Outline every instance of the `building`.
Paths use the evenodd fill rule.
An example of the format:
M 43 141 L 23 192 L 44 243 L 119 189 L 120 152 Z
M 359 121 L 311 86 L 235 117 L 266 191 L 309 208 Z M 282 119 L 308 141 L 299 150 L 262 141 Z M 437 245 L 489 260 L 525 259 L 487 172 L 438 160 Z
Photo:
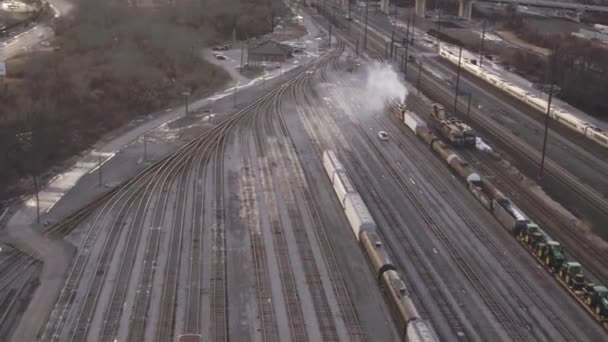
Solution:
M 283 62 L 292 57 L 292 49 L 291 47 L 272 40 L 267 40 L 260 42 L 250 43 L 247 49 L 247 62 L 249 65 L 258 64 L 262 62 Z

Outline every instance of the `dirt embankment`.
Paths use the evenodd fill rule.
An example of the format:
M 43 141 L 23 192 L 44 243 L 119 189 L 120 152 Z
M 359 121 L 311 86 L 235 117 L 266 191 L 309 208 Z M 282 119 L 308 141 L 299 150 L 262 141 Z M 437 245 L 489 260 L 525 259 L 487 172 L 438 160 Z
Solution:
M 261 6 L 255 0 L 234 0 L 228 6 L 220 0 L 193 3 L 189 5 L 155 8 L 139 8 L 126 6 L 126 2 L 110 2 L 91 0 L 80 0 L 70 15 L 59 19 L 55 24 L 56 38 L 51 46 L 41 47 L 45 50 L 15 58 L 7 62 L 8 75 L 0 85 L 0 200 L 32 190 L 31 174 L 40 175 L 51 166 L 89 147 L 103 135 L 123 125 L 137 116 L 149 114 L 183 101 L 183 92 L 190 92 L 194 98 L 213 92 L 230 80 L 226 72 L 200 58 L 200 49 L 229 39 L 235 31 L 239 39 L 269 32 L 277 24 L 274 18 L 284 13 L 285 9 L 281 1 L 273 0 Z

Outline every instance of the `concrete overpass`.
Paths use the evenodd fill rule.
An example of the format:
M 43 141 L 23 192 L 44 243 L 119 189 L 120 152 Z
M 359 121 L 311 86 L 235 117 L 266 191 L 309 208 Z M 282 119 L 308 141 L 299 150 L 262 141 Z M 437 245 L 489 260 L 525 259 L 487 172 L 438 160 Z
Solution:
M 540 7 L 560 9 L 573 10 L 583 12 L 585 11 L 592 12 L 608 13 L 608 6 L 604 6 L 588 5 L 576 3 L 566 2 L 553 1 L 541 0 L 478 0 L 481 2 L 508 3 L 514 3 L 519 5 L 523 5 L 535 7 Z
M 581 12 L 589 11 L 593 12 L 608 13 L 608 6 L 600 6 L 545 0 L 478 0 L 481 2 L 508 3 L 512 3 L 520 5 L 570 10 Z M 349 0 L 305 0 L 307 5 L 324 5 L 339 6 L 345 13 L 349 13 L 349 8 L 351 4 Z M 472 6 L 475 0 L 457 0 L 459 4 L 458 16 L 470 20 L 472 13 Z M 426 0 L 415 0 L 415 12 L 417 16 L 424 17 L 426 10 Z M 390 0 L 379 0 L 380 6 L 380 10 L 389 15 Z
M 345 13 L 349 13 L 349 8 L 351 4 L 349 0 L 305 0 L 305 4 L 308 6 L 329 6 L 335 8 L 340 7 Z M 459 16 L 469 19 L 471 18 L 473 0 L 456 0 L 460 2 L 459 11 Z M 417 15 L 423 17 L 426 10 L 426 0 L 416 0 L 415 5 L 415 11 Z M 378 1 L 370 0 L 369 3 L 375 2 L 380 4 L 380 10 L 389 15 L 390 5 L 390 0 L 380 0 Z

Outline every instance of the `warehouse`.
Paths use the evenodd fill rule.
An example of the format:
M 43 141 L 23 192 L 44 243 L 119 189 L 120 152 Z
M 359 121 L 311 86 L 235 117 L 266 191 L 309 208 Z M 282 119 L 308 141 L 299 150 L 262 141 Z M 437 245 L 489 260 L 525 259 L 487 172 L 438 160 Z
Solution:
M 283 62 L 292 57 L 292 48 L 288 46 L 272 40 L 267 40 L 250 44 L 247 51 L 248 61 L 249 65 L 257 64 L 263 62 Z

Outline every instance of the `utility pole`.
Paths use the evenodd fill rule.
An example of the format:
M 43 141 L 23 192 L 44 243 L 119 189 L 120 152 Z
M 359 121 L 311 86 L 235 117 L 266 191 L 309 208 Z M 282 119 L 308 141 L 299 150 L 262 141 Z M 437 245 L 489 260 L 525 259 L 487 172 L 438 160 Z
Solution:
M 385 41 L 385 59 L 388 60 L 389 58 L 389 41 Z
M 147 161 L 147 137 L 146 133 L 143 134 L 144 150 L 144 161 Z
M 420 59 L 419 63 L 418 74 L 417 86 L 417 90 L 418 96 L 420 93 L 421 78 L 422 66 L 422 59 Z
M 406 53 L 402 54 L 401 64 L 400 64 L 402 72 L 404 73 L 404 77 L 405 77 L 406 69 L 406 59 L 405 57 Z M 405 40 L 404 41 L 405 43 Z
M 188 106 L 189 99 L 190 93 L 191 92 L 185 91 L 181 93 L 184 97 L 185 101 L 185 116 L 188 116 L 189 111 Z
M 484 57 L 484 45 L 485 37 L 486 25 L 486 21 L 484 18 L 483 25 L 481 41 L 480 58 L 479 66 L 482 67 L 482 65 Z
M 413 31 L 411 39 L 411 43 L 412 47 L 414 45 L 415 29 L 416 14 L 414 11 L 412 14 L 412 31 Z
M 438 16 L 437 25 L 438 29 L 437 38 L 437 44 L 438 50 L 440 46 L 440 42 L 441 26 L 441 9 L 438 9 Z
M 237 81 L 235 84 L 234 90 L 233 94 L 235 95 L 233 97 L 234 101 L 234 108 L 237 108 L 237 87 L 239 82 Z
M 359 55 L 359 39 L 357 39 L 356 42 L 356 56 L 358 59 Z
M 394 43 L 394 39 L 395 33 L 394 29 L 392 30 L 391 39 L 390 56 L 391 60 L 393 59 Z
M 99 186 L 102 186 L 102 155 L 98 156 L 98 160 L 99 178 Z
M 332 28 L 331 21 L 329 21 L 329 39 L 328 44 L 330 49 L 331 47 L 331 42 Z
M 245 42 L 245 41 L 242 42 L 241 55 L 241 60 L 240 67 L 242 73 L 243 68 L 244 58 Z
M 35 191 L 36 204 L 37 216 L 37 224 L 40 224 L 40 213 L 39 194 L 39 190 L 38 186 L 37 177 L 34 175 L 32 175 Z
M 456 83 L 455 93 L 454 108 L 454 112 L 456 115 L 457 109 L 458 94 L 459 88 L 459 82 L 461 67 L 462 47 L 460 47 L 459 50 L 459 54 L 458 65 Z
M 367 39 L 368 21 L 368 16 L 369 0 L 366 0 L 365 5 L 365 17 L 364 34 L 363 49 L 364 51 L 367 47 L 366 45 L 367 43 Z
M 538 177 L 539 181 L 542 181 L 544 169 L 544 163 L 546 151 L 546 146 L 547 142 L 550 117 L 551 104 L 553 95 L 554 87 L 553 73 L 557 63 L 557 59 L 558 47 L 556 46 L 553 53 L 553 57 L 550 63 L 548 70 L 548 80 L 550 83 L 549 95 L 547 107 L 547 111 L 545 119 L 545 124 L 543 142 L 541 158 L 540 167 Z
M 347 20 L 347 32 L 350 36 L 350 23 L 352 19 L 351 12 L 351 5 L 349 1 L 348 5 Z
M 408 18 L 406 33 L 405 46 L 405 61 L 404 74 L 407 74 L 407 66 L 409 55 L 408 56 L 409 46 L 409 42 L 410 24 L 410 19 Z

